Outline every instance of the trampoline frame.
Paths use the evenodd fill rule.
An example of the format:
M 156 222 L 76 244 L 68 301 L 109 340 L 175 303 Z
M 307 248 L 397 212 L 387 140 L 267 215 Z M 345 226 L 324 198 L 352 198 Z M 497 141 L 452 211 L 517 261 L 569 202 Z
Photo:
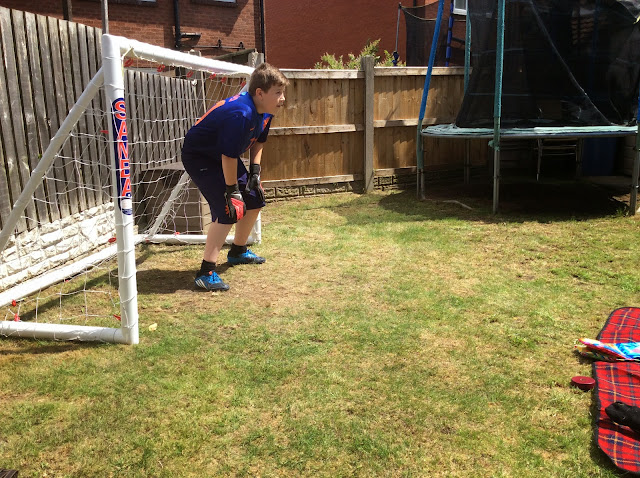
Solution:
M 469 140 L 475 138 L 491 138 L 489 145 L 494 149 L 493 186 L 493 213 L 498 212 L 500 177 L 500 149 L 501 139 L 536 139 L 540 141 L 546 138 L 582 139 L 592 137 L 609 137 L 636 136 L 635 155 L 632 172 L 629 211 L 632 216 L 637 212 L 638 178 L 640 171 L 640 95 L 638 99 L 637 126 L 609 126 L 506 128 L 501 127 L 502 90 L 504 50 L 505 10 L 506 0 L 498 0 L 498 7 L 496 53 L 496 73 L 494 111 L 494 128 L 460 128 L 454 124 L 436 125 L 422 128 L 439 34 L 444 6 L 444 0 L 439 0 L 438 11 L 421 105 L 417 130 L 417 196 L 421 199 L 425 198 L 424 152 L 422 138 L 426 136 L 444 138 L 464 138 L 466 142 L 465 153 L 465 183 L 469 178 Z M 466 27 L 464 91 L 466 95 L 469 78 L 471 42 L 471 32 L 470 15 L 467 14 Z

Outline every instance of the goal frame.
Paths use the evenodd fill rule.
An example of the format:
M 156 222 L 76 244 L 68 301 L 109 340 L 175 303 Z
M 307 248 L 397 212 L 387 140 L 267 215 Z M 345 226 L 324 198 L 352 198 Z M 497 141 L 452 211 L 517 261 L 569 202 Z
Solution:
M 108 130 L 111 146 L 107 149 L 112 167 L 112 192 L 116 242 L 92 256 L 57 269 L 45 278 L 38 276 L 6 291 L 0 292 L 0 307 L 10 304 L 14 299 L 24 297 L 76 274 L 90 265 L 116 255 L 118 268 L 118 292 L 120 299 L 121 326 L 117 328 L 42 322 L 0 321 L 0 336 L 23 337 L 41 339 L 95 341 L 133 345 L 139 343 L 139 334 L 135 253 L 135 246 L 140 243 L 158 242 L 179 243 L 204 243 L 206 235 L 155 235 L 159 221 L 150 229 L 150 234 L 135 234 L 132 207 L 132 194 L 129 181 L 130 170 L 127 131 L 127 109 L 125 99 L 124 56 L 131 53 L 137 58 L 172 66 L 215 73 L 242 74 L 249 77 L 254 69 L 247 66 L 219 61 L 188 54 L 105 33 L 102 37 L 102 66 L 88 84 L 53 137 L 18 198 L 0 234 L 0 251 L 4 250 L 27 204 L 49 168 L 66 139 L 87 108 L 103 86 L 108 113 Z M 166 213 L 182 188 L 188 183 L 188 174 L 184 172 L 171 194 L 160 215 Z M 260 240 L 260 224 L 258 221 L 249 241 L 256 242 Z

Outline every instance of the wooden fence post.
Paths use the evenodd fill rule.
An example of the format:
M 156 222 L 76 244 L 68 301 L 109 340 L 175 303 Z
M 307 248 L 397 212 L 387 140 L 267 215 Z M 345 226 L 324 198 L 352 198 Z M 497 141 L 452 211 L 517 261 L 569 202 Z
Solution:
M 374 171 L 373 167 L 374 145 L 374 62 L 375 60 L 373 56 L 364 56 L 361 60 L 361 67 L 364 72 L 365 82 L 364 115 L 364 192 L 372 192 L 374 188 Z

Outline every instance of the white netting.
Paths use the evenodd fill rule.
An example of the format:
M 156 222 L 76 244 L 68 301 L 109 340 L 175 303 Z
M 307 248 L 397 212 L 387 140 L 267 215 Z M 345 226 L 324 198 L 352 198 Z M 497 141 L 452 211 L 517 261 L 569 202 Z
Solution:
M 7 244 L 0 252 L 0 321 L 59 323 L 119 328 L 118 270 L 115 241 L 113 172 L 109 148 L 113 148 L 108 132 L 111 113 L 106 105 L 104 90 L 100 88 L 65 139 L 14 225 L 7 223 L 7 218 L 1 218 L 4 230 L 11 229 Z M 180 153 L 183 139 L 190 126 L 214 103 L 241 91 L 248 79 L 246 68 L 240 73 L 186 69 L 144 59 L 133 50 L 123 57 L 126 111 L 126 130 L 136 243 L 145 242 L 149 228 L 156 234 L 166 234 L 187 242 L 190 235 L 203 235 L 210 220 L 208 207 L 182 168 Z M 10 335 L 0 325 L 0 335 Z
M 130 70 L 125 80 L 130 117 L 138 118 L 129 122 L 129 142 L 133 181 L 137 191 L 134 195 L 134 211 L 137 225 L 146 232 L 153 227 L 153 234 L 203 234 L 209 213 L 194 185 L 189 182 L 180 192 L 180 196 L 170 204 L 166 203 L 183 175 L 183 170 L 180 160 L 180 150 L 184 136 L 192 124 L 215 102 L 238 93 L 246 84 L 247 76 L 176 70 L 168 70 L 162 65 Z M 158 216 L 168 204 L 170 210 L 156 223 Z M 161 97 L 148 94 L 152 88 L 163 93 Z M 133 65 L 131 60 L 124 63 Z M 154 75 L 159 70 L 163 73 Z

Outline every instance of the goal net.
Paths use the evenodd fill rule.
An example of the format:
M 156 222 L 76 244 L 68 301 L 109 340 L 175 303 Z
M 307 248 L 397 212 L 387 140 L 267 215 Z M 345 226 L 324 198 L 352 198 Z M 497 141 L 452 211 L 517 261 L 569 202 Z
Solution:
M 180 157 L 182 141 L 189 128 L 215 102 L 238 93 L 245 87 L 253 68 L 199 57 L 111 35 L 102 35 L 102 66 L 88 84 L 38 160 L 34 162 L 28 180 L 12 200 L 13 207 L 8 218 L 2 218 L 0 243 L 0 335 L 60 340 L 83 340 L 135 344 L 139 342 L 136 274 L 136 245 L 158 242 L 183 243 L 204 243 L 210 218 L 209 208 L 183 169 Z M 249 242 L 260 241 L 260 224 L 258 220 Z

